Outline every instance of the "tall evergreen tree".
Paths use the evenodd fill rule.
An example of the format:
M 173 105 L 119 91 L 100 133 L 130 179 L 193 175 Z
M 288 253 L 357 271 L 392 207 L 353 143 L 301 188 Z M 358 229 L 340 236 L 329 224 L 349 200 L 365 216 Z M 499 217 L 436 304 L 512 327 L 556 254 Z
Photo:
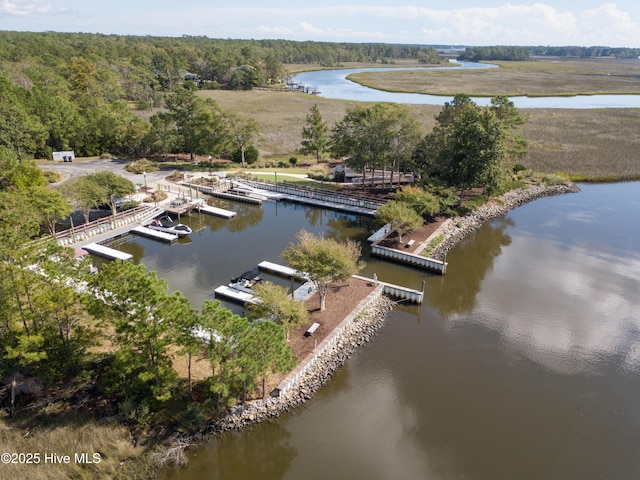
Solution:
M 125 261 L 115 261 L 103 265 L 99 274 L 92 277 L 91 286 L 97 289 L 99 295 L 93 304 L 94 311 L 112 322 L 115 331 L 114 342 L 118 349 L 118 353 L 126 368 L 131 380 L 136 382 L 142 390 L 148 389 L 152 397 L 161 401 L 170 398 L 170 388 L 176 376 L 172 366 L 169 348 L 173 341 L 170 319 L 175 318 L 176 313 L 167 293 L 167 281 L 157 277 L 156 272 L 147 271 L 144 266 Z
M 330 139 L 328 135 L 328 127 L 323 120 L 316 103 L 314 103 L 306 117 L 306 124 L 303 128 L 302 133 L 302 146 L 300 152 L 306 155 L 315 155 L 318 162 L 320 162 L 324 155 L 329 149 L 330 143 Z
M 494 186 L 499 183 L 504 172 L 504 162 L 506 157 L 505 138 L 505 127 L 491 108 L 477 106 L 468 96 L 459 94 L 455 96 L 452 102 L 447 102 L 436 118 L 436 126 L 423 140 L 413 156 L 422 171 L 443 181 L 448 185 L 457 187 L 460 192 L 460 205 L 463 201 L 465 192 L 475 185 Z
M 282 326 L 269 321 L 264 321 L 253 325 L 249 332 L 245 354 L 250 361 L 250 374 L 261 377 L 262 389 L 262 398 L 264 399 L 266 395 L 266 378 L 268 373 L 284 373 L 293 368 L 297 359 L 292 353 L 290 346 L 287 345 L 285 332 Z

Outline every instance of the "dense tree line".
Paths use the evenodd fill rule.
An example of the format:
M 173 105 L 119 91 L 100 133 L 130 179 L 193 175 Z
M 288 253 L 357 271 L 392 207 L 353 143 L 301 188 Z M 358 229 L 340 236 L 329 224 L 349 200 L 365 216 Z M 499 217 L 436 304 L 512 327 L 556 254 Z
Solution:
M 510 46 L 491 46 L 489 47 L 467 47 L 463 53 L 457 57 L 459 60 L 470 61 L 494 60 L 513 61 L 524 61 L 529 60 L 531 55 L 536 56 L 546 56 L 576 58 L 587 58 L 610 57 L 625 59 L 637 59 L 640 55 L 640 49 L 636 48 L 598 46 L 528 46 L 524 47 Z
M 159 88 L 170 89 L 182 80 L 187 72 L 194 73 L 202 80 L 220 85 L 243 88 L 244 75 L 256 84 L 267 84 L 280 81 L 285 74 L 282 63 L 335 65 L 344 62 L 391 62 L 402 59 L 413 59 L 427 63 L 439 63 L 441 59 L 434 48 L 405 45 L 317 42 L 299 42 L 284 40 L 248 40 L 214 39 L 202 36 L 165 37 L 104 35 L 98 34 L 46 32 L 42 33 L 18 32 L 0 32 L 0 64 L 29 78 L 29 67 L 45 68 L 45 75 L 57 74 L 64 77 L 73 58 L 82 58 L 110 71 L 113 77 L 123 88 L 130 100 L 138 101 Z M 247 66 L 251 71 L 248 75 Z
M 640 55 L 640 48 L 613 47 L 597 46 L 591 46 L 587 47 L 581 46 L 534 46 L 526 48 L 532 53 L 531 54 L 537 56 L 548 56 L 563 57 L 582 58 L 613 57 L 623 59 L 637 59 Z
M 238 150 L 241 159 L 257 132 L 256 126 L 225 114 L 214 104 L 207 105 L 188 94 L 199 87 L 245 89 L 282 82 L 288 77 L 283 63 L 321 63 L 327 65 L 350 61 L 373 62 L 391 62 L 397 59 L 413 58 L 423 62 L 437 62 L 440 58 L 434 49 L 411 46 L 301 42 L 278 40 L 224 40 L 201 37 L 172 38 L 63 33 L 0 32 L 0 143 L 15 151 L 19 158 L 50 158 L 53 151 L 74 149 L 79 156 L 98 155 L 107 152 L 118 155 L 140 156 L 178 151 L 194 154 L 223 154 L 231 156 Z M 149 124 L 131 111 L 133 106 L 140 110 L 168 107 L 169 114 L 156 114 Z M 196 114 L 193 122 L 185 121 L 192 109 Z
M 264 380 L 270 372 L 288 371 L 295 360 L 286 341 L 285 326 L 290 329 L 291 319 L 276 314 L 271 322 L 252 322 L 225 309 L 218 302 L 207 301 L 197 311 L 180 292 L 168 293 L 167 282 L 141 265 L 119 261 L 103 264 L 98 274 L 92 273 L 90 259 L 78 260 L 73 249 L 61 247 L 41 232 L 51 223 L 67 216 L 72 210 L 58 189 L 48 189 L 42 172 L 33 162 L 18 160 L 14 152 L 0 145 L 0 304 L 0 378 L 11 381 L 0 386 L 0 404 L 14 408 L 24 407 L 25 398 L 16 395 L 12 383 L 27 378 L 48 390 L 54 386 L 91 383 L 104 398 L 113 402 L 123 413 L 127 410 L 154 412 L 172 398 L 190 398 L 192 389 L 190 369 L 192 356 L 208 359 L 214 374 L 201 385 L 207 399 L 221 408 L 245 396 L 261 384 L 263 396 L 266 388 Z M 130 182 L 108 171 L 74 179 L 67 188 L 79 209 L 89 209 L 134 189 Z M 175 368 L 177 355 L 189 364 L 187 383 L 179 381 Z
M 513 46 L 492 46 L 490 47 L 468 47 L 462 54 L 458 56 L 458 60 L 467 61 L 497 60 L 508 61 L 528 61 L 531 53 L 525 47 Z

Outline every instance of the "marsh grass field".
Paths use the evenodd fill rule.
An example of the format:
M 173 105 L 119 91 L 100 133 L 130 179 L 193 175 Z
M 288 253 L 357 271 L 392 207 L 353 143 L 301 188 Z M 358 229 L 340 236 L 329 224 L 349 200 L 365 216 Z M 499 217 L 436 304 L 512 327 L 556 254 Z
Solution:
M 521 109 L 527 122 L 523 128 L 523 136 L 530 142 L 529 153 L 522 163 L 533 170 L 545 173 L 562 173 L 577 181 L 606 181 L 640 179 L 640 109 Z M 504 67 L 488 70 L 468 71 L 426 70 L 370 73 L 367 77 L 376 80 L 371 82 L 381 86 L 391 79 L 400 84 L 404 75 L 426 76 L 430 83 L 428 91 L 462 93 L 476 95 L 483 91 L 489 95 L 506 94 L 525 91 L 557 96 L 561 92 L 587 93 L 595 91 L 617 93 L 640 93 L 640 60 L 603 60 L 544 60 L 525 62 L 501 63 Z M 203 97 L 214 99 L 224 108 L 255 119 L 260 124 L 261 134 L 257 144 L 263 158 L 287 158 L 292 155 L 298 155 L 305 118 L 311 107 L 316 104 L 324 120 L 332 127 L 355 102 L 330 99 L 294 92 L 208 90 L 200 92 Z M 435 117 L 442 107 L 429 105 L 409 105 L 410 109 L 421 124 L 425 135 L 435 126 Z M 458 83 L 450 84 L 451 77 L 458 77 Z M 417 88 L 410 90 L 405 82 L 406 91 L 422 91 Z
M 102 424 L 80 414 L 66 414 L 61 416 L 51 413 L 50 415 L 33 417 L 27 416 L 13 420 L 10 428 L 4 422 L 0 422 L 0 443 L 2 453 L 37 453 L 39 457 L 32 457 L 33 463 L 0 464 L 0 480 L 17 480 L 21 479 L 42 480 L 70 478 L 79 479 L 140 479 L 154 476 L 155 469 L 144 452 L 144 448 L 131 446 L 131 435 L 125 426 Z M 51 461 L 51 457 L 45 458 L 46 454 L 56 454 L 59 458 L 69 455 L 69 463 L 62 461 L 57 462 Z M 95 463 L 77 462 L 76 455 L 87 453 L 89 458 Z M 94 453 L 100 457 L 93 457 Z
M 350 80 L 374 88 L 387 91 L 419 93 L 451 96 L 457 93 L 464 93 L 474 96 L 492 96 L 502 94 L 512 96 L 520 95 L 535 96 L 568 96 L 580 94 L 640 94 L 640 60 L 603 58 L 599 59 L 566 59 L 558 60 L 538 59 L 517 62 L 493 61 L 487 63 L 496 64 L 500 68 L 457 70 L 413 70 L 357 73 L 347 76 Z

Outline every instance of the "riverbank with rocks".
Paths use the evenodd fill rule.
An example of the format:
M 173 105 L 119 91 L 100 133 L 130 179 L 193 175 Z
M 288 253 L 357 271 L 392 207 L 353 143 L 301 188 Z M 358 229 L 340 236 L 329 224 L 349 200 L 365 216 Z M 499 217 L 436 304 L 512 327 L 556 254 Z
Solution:
M 577 193 L 581 190 L 573 183 L 556 185 L 535 185 L 510 191 L 464 216 L 446 220 L 427 240 L 425 244 L 442 235 L 442 241 L 430 251 L 429 257 L 439 260 L 443 260 L 448 252 L 469 234 L 475 231 L 488 221 L 506 214 L 513 209 L 540 198 L 570 193 Z
M 280 415 L 287 412 L 309 400 L 317 390 L 330 380 L 336 370 L 342 366 L 358 348 L 372 340 L 384 323 L 388 313 L 392 310 L 396 303 L 386 296 L 379 296 L 373 303 L 360 312 L 347 328 L 343 329 L 336 341 L 319 356 L 292 387 L 278 397 L 271 397 L 250 402 L 243 406 L 235 408 L 228 415 L 217 420 L 209 429 L 209 433 L 218 433 L 241 429 L 248 426 Z
M 354 319 L 338 333 L 334 341 L 320 354 L 316 356 L 314 360 L 288 389 L 279 396 L 272 396 L 247 402 L 245 405 L 234 408 L 226 415 L 216 420 L 203 429 L 198 435 L 188 437 L 175 436 L 153 454 L 154 463 L 159 466 L 170 464 L 176 468 L 188 462 L 185 451 L 209 439 L 213 436 L 239 430 L 268 420 L 289 412 L 311 399 L 315 392 L 328 382 L 336 371 L 363 345 L 369 342 L 375 337 L 385 321 L 388 314 L 397 303 L 376 291 L 376 298 L 371 302 L 367 302 L 367 306 L 355 315 Z

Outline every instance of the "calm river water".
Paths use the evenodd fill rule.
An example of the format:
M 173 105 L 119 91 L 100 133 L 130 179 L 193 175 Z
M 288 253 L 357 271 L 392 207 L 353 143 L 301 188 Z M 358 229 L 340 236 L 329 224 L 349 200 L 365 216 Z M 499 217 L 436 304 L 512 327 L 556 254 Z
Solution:
M 366 274 L 417 288 L 426 279 L 426 302 L 420 307 L 404 305 L 392 312 L 376 340 L 362 348 L 309 403 L 276 421 L 210 441 L 192 452 L 187 469 L 161 472 L 163 480 L 308 479 L 475 479 L 479 480 L 518 479 L 636 479 L 640 473 L 640 225 L 640 183 L 583 186 L 583 193 L 540 199 L 491 222 L 461 243 L 448 255 L 449 271 L 444 278 L 370 259 Z M 267 204 L 261 208 L 238 205 L 239 218 L 230 221 L 195 217 L 191 225 L 204 227 L 189 243 L 168 247 L 143 238 L 129 241 L 123 246 L 189 296 L 196 305 L 229 277 L 264 259 L 275 261 L 300 227 L 340 238 L 353 236 L 364 240 L 371 226 L 368 220 L 298 206 Z
M 473 70 L 478 69 L 495 68 L 495 65 L 467 62 L 461 62 L 454 66 L 442 67 L 370 68 L 322 70 L 301 73 L 294 76 L 294 81 L 320 91 L 319 96 L 347 100 L 355 100 L 363 102 L 388 102 L 408 104 L 437 105 L 442 105 L 453 98 L 447 96 L 412 93 L 387 92 L 363 86 L 346 78 L 350 74 L 360 72 L 368 72 L 402 70 L 414 70 L 425 69 L 432 70 L 455 69 Z M 566 108 L 570 109 L 617 108 L 640 108 L 640 95 L 581 95 L 569 97 L 537 97 L 515 96 L 510 98 L 517 108 Z M 487 97 L 471 97 L 477 105 L 489 105 L 491 99 Z

